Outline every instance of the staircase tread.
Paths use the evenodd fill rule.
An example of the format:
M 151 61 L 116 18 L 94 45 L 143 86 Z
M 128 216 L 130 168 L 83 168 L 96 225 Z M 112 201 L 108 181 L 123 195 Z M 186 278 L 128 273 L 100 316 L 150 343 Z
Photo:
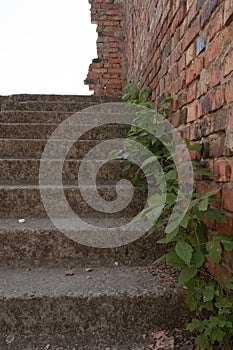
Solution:
M 27 190 L 32 189 L 36 189 L 36 190 L 49 188 L 47 189 L 62 189 L 60 188 L 69 189 L 77 189 L 81 188 L 87 190 L 92 190 L 96 188 L 101 189 L 107 189 L 109 190 L 116 189 L 116 184 L 113 183 L 93 185 L 89 184 L 85 185 L 76 185 L 74 184 L 70 185 L 64 184 L 60 185 L 52 184 L 41 185 L 37 184 L 28 184 L 22 183 L 24 184 L 16 184 L 18 185 L 12 184 L 0 184 L 0 190 L 4 190 L 25 189 Z M 123 190 L 124 189 L 130 189 L 131 187 L 132 186 L 118 184 L 118 188 Z M 139 187 L 135 187 L 136 190 Z
M 58 232 L 58 229 L 56 228 L 48 217 L 26 217 L 24 223 L 21 224 L 17 221 L 21 218 L 0 218 L 0 233 L 11 232 L 24 232 L 28 231 L 39 232 L 43 233 L 45 231 L 54 232 Z M 129 217 L 105 218 L 100 217 L 100 215 L 97 214 L 87 215 L 81 217 L 82 220 L 87 222 L 94 223 L 99 220 L 103 226 L 108 225 L 108 226 L 117 222 L 118 226 L 127 223 L 131 220 Z M 138 230 L 141 231 L 141 227 L 138 227 Z
M 21 268 L 10 268 L 8 267 L 0 268 L 0 296 L 7 299 L 16 298 L 28 299 L 38 297 L 59 297 L 63 296 L 76 297 L 99 297 L 100 295 L 109 296 L 127 296 L 136 297 L 142 295 L 148 295 L 160 296 L 165 293 L 180 293 L 181 289 L 177 288 L 174 275 L 168 276 L 164 280 L 164 275 L 155 268 L 146 266 L 140 267 L 121 266 L 105 267 L 95 267 L 92 271 L 86 272 L 85 267 L 73 268 L 73 276 L 67 276 L 65 267 L 46 267 L 42 267 L 29 269 Z

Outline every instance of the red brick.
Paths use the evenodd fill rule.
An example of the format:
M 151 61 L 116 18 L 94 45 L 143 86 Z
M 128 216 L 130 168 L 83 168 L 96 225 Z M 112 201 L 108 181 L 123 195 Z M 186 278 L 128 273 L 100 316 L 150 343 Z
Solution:
M 224 29 L 222 32 L 224 46 L 227 47 L 232 43 L 232 39 L 233 25 L 233 20 L 230 25 L 225 28 Z
M 223 209 L 227 210 L 231 212 L 233 212 L 233 184 L 231 183 L 224 185 L 222 189 L 222 203 Z
M 225 91 L 225 95 L 226 103 L 229 103 L 233 101 L 233 76 L 230 81 L 226 84 Z
M 223 45 L 223 40 L 222 35 L 219 35 L 214 42 L 213 42 L 208 46 L 206 54 L 206 63 L 209 64 L 211 62 L 221 53 Z
M 197 36 L 200 30 L 200 23 L 197 19 L 187 31 L 184 37 L 182 44 L 182 51 L 184 52 L 188 46 L 192 43 L 193 39 Z
M 184 70 L 186 66 L 186 62 L 185 55 L 182 55 L 178 63 L 178 71 L 179 73 Z
M 209 41 L 211 41 L 214 36 L 223 28 L 223 7 L 220 7 L 218 11 L 216 12 L 214 16 L 209 23 L 208 32 L 209 35 L 208 36 Z
M 217 181 L 222 182 L 226 182 L 231 181 L 232 174 L 231 165 L 227 160 L 218 160 L 214 165 L 214 174 L 216 175 Z
M 220 88 L 214 91 L 210 94 L 211 106 L 211 110 L 213 111 L 218 109 L 225 105 L 225 94 L 224 96 L 225 91 L 224 88 Z
M 197 81 L 192 82 L 188 87 L 187 90 L 187 103 L 189 103 L 193 101 L 195 98 L 196 100 L 197 90 Z
M 219 233 L 229 235 L 233 235 L 233 214 L 229 213 L 228 213 L 224 215 L 226 220 L 224 223 L 216 223 L 216 229 L 218 232 Z M 233 264 L 232 265 L 233 267 Z
M 216 278 L 219 282 L 223 282 L 222 280 L 222 276 L 226 276 L 230 278 L 231 276 L 231 274 L 228 268 L 220 264 L 214 264 L 214 268 L 212 271 L 210 268 L 210 271 Z M 209 264 L 208 262 L 208 266 L 210 266 Z
M 190 126 L 185 126 L 180 130 L 179 131 L 180 133 L 182 138 L 185 139 L 190 139 Z
M 188 49 L 187 48 L 186 55 L 186 65 L 188 66 L 193 59 L 194 61 L 194 59 L 196 56 L 196 47 L 195 43 L 192 43 Z
M 187 70 L 186 77 L 186 84 L 188 84 L 193 81 L 193 80 L 199 76 L 204 66 L 204 59 L 205 58 L 201 57 L 197 59 L 196 60 Z
M 197 15 L 198 14 L 197 11 L 197 4 L 195 0 L 190 7 L 187 5 L 187 9 L 189 8 L 189 10 L 187 18 L 188 24 L 190 24 Z
M 187 121 L 188 123 L 197 119 L 198 119 L 198 102 L 195 101 L 190 104 L 189 104 L 187 108 L 188 108 Z
M 213 67 L 212 68 L 210 72 L 209 87 L 211 88 L 217 85 L 221 82 L 222 76 L 222 66 L 218 65 Z
M 208 90 L 209 82 L 209 74 L 210 74 L 209 70 L 203 69 L 201 72 L 199 80 L 197 92 L 197 96 L 198 98 L 204 94 L 206 94 Z
M 233 49 L 232 49 L 225 58 L 224 63 L 224 77 L 231 73 L 233 70 Z
M 233 0 L 226 0 L 224 6 L 224 24 L 227 25 L 228 25 L 229 20 L 232 20 L 233 12 Z

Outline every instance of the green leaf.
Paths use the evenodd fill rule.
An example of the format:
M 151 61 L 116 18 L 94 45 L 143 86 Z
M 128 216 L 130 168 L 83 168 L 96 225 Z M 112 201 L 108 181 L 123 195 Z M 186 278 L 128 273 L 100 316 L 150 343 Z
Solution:
M 152 207 L 163 206 L 166 200 L 166 194 L 161 194 L 163 195 L 157 194 L 151 196 L 148 202 L 150 207 Z
M 212 191 L 210 191 L 208 192 L 203 195 L 203 198 L 208 198 L 213 196 L 220 191 L 220 189 L 216 189 Z
M 188 148 L 190 151 L 192 150 L 196 151 L 194 150 L 198 151 L 201 151 L 202 149 L 202 145 L 189 145 Z
M 228 241 L 233 241 L 233 237 L 228 235 L 220 234 L 216 234 L 213 236 L 213 240 Z
M 174 170 L 170 170 L 168 173 L 167 172 L 165 176 L 167 181 L 172 180 L 176 180 L 177 178 L 177 173 L 175 169 L 172 169 Z
M 198 268 L 202 266 L 203 265 L 205 261 L 205 257 L 202 251 L 198 251 L 196 252 L 192 255 L 191 264 Z
M 175 251 L 172 251 L 166 254 L 166 263 L 170 266 L 178 268 L 182 268 L 186 266 L 183 260 L 179 258 L 179 257 L 176 253 Z
M 180 226 L 186 229 L 187 228 L 189 224 L 190 218 L 189 214 L 186 214 L 180 224 Z
M 192 319 L 192 322 L 187 325 L 186 329 L 192 332 L 193 330 L 198 329 L 201 323 L 198 319 Z
M 208 242 L 206 246 L 207 250 L 212 261 L 213 261 L 218 264 L 219 263 L 220 263 L 222 256 L 222 249 L 220 243 L 216 241 L 212 240 Z
M 153 264 L 158 264 L 164 260 L 165 260 L 166 256 L 167 255 L 164 255 L 162 256 L 153 262 Z
M 137 221 L 142 218 L 145 217 L 146 214 L 150 211 L 152 211 L 152 208 L 150 207 L 148 207 L 146 208 L 139 213 L 139 214 L 134 217 L 133 218 L 131 221 L 132 223 Z
M 177 227 L 179 227 L 179 224 L 177 224 L 177 220 L 175 220 L 173 221 L 166 226 L 165 233 L 168 233 L 166 234 L 174 232 Z
M 222 241 L 223 244 L 226 249 L 230 251 L 233 250 L 233 242 L 226 241 Z
M 206 211 L 208 207 L 209 202 L 208 199 L 209 198 L 204 198 L 200 203 L 198 206 L 199 211 Z
M 156 156 L 152 156 L 148 158 L 142 163 L 141 168 L 142 168 L 148 165 L 158 161 L 158 158 Z
M 213 287 L 209 286 L 208 286 L 204 289 L 203 294 L 203 298 L 204 302 L 212 301 L 215 295 L 215 292 Z
M 179 231 L 179 227 L 177 227 L 171 232 L 166 234 L 166 243 L 168 243 L 172 242 L 177 235 Z
M 180 240 L 182 241 L 178 241 L 175 247 L 175 250 L 178 256 L 189 266 L 191 261 L 193 249 L 192 246 L 184 241 Z
M 216 327 L 213 331 L 211 335 L 211 338 L 213 342 L 218 341 L 219 343 L 223 343 L 222 342 L 225 335 L 224 331 L 219 328 Z
M 108 158 L 110 160 L 114 160 L 118 158 L 116 157 L 120 154 L 118 153 L 122 150 L 116 149 L 114 150 L 112 150 L 109 155 Z
M 222 211 L 216 208 L 208 208 L 210 209 L 206 210 L 205 214 L 210 222 L 212 223 L 217 222 L 225 222 L 226 220 L 226 219 Z
M 197 273 L 198 270 L 195 268 L 186 267 L 181 273 L 179 277 L 178 283 L 179 285 L 180 286 L 186 283 L 192 279 Z
M 204 335 L 199 335 L 199 337 L 198 335 L 196 339 L 196 343 L 199 347 L 200 346 L 201 349 L 206 349 L 210 350 L 213 348 L 211 347 L 210 346 L 210 345 L 208 337 Z

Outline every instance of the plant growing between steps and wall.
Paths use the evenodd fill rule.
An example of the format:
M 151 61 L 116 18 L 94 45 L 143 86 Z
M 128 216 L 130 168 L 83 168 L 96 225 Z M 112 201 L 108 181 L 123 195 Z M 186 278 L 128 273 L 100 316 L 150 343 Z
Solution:
M 166 226 L 177 198 L 179 180 L 174 162 L 166 147 L 153 135 L 148 132 L 143 127 L 154 120 L 143 120 L 145 116 L 136 115 L 137 120 L 141 118 L 141 127 L 131 126 L 123 150 L 115 150 L 110 154 L 110 159 L 122 158 L 127 159 L 129 154 L 132 140 L 138 142 L 151 151 L 154 156 L 144 160 L 148 165 L 158 159 L 166 178 L 167 193 L 162 214 L 157 221 L 158 210 L 161 206 L 162 199 L 160 194 L 156 194 L 149 198 L 147 208 L 140 213 L 134 220 L 144 217 L 154 222 L 153 228 L 147 234 L 153 234 L 160 227 L 165 227 L 165 236 L 156 243 L 167 244 L 173 243 L 167 254 L 158 259 L 156 263 L 166 260 L 167 264 L 180 270 L 178 283 L 185 288 L 186 302 L 194 317 L 186 329 L 197 332 L 196 343 L 202 350 L 232 350 L 233 338 L 233 278 L 228 276 L 222 276 L 221 280 L 216 280 L 209 272 L 207 268 L 209 260 L 219 265 L 222 260 L 223 250 L 233 251 L 233 237 L 216 233 L 210 234 L 206 223 L 224 222 L 225 218 L 222 211 L 214 206 L 217 201 L 216 194 L 218 190 L 211 191 L 202 196 L 194 189 L 192 193 L 192 199 L 183 220 L 171 230 Z M 149 87 L 140 89 L 140 82 L 128 84 L 125 88 L 126 93 L 122 99 L 128 103 L 152 109 L 156 118 L 160 117 L 170 119 L 172 116 L 171 106 L 172 98 L 165 98 L 156 109 L 150 99 L 151 91 Z M 132 183 L 146 190 L 148 185 L 145 176 L 139 169 L 134 175 Z M 201 162 L 193 162 L 194 174 L 205 176 L 211 176 L 211 171 Z M 188 151 L 201 151 L 201 145 L 191 145 L 190 140 L 186 140 Z M 159 179 L 156 178 L 156 185 L 160 185 Z

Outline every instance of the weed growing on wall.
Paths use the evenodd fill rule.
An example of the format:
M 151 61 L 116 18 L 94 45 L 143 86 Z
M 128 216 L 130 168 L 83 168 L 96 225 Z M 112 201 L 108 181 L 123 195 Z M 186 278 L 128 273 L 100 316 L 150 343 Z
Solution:
M 173 245 L 166 254 L 155 262 L 158 263 L 165 259 L 167 264 L 180 270 L 178 283 L 185 288 L 186 303 L 194 316 L 186 329 L 197 332 L 196 343 L 202 350 L 232 350 L 233 338 L 233 298 L 232 294 L 233 288 L 233 278 L 223 275 L 220 280 L 216 280 L 208 271 L 208 262 L 212 261 L 216 264 L 221 264 L 223 250 L 233 251 L 233 237 L 215 233 L 210 233 L 206 222 L 225 222 L 223 211 L 215 207 L 217 190 L 201 195 L 193 188 L 191 200 L 182 221 L 172 227 L 167 225 L 171 213 L 177 200 L 179 179 L 173 159 L 167 148 L 153 135 L 147 132 L 144 126 L 151 122 L 156 129 L 153 118 L 149 120 L 143 120 L 144 116 L 139 113 L 135 118 L 142 118 L 140 126 L 132 126 L 128 133 L 124 149 L 112 152 L 110 158 L 122 157 L 127 159 L 129 152 L 134 152 L 130 148 L 130 141 L 136 141 L 149 149 L 155 156 L 144 160 L 147 164 L 151 164 L 158 159 L 166 180 L 166 196 L 162 214 L 157 220 L 158 208 L 161 209 L 161 203 L 164 199 L 164 194 L 154 194 L 148 200 L 148 205 L 134 220 L 144 217 L 155 222 L 153 227 L 148 234 L 151 234 L 160 228 L 164 226 L 164 237 L 156 243 Z M 125 88 L 126 93 L 122 99 L 129 103 L 152 109 L 155 115 L 168 119 L 172 117 L 171 105 L 172 99 L 168 98 L 161 102 L 158 108 L 154 108 L 150 99 L 151 89 L 147 87 L 140 90 L 140 82 L 128 84 Z M 134 176 L 132 183 L 146 190 L 148 177 L 139 170 Z M 201 162 L 194 162 L 193 167 L 196 174 L 210 176 L 210 169 L 204 167 Z M 201 145 L 192 146 L 189 140 L 186 141 L 188 151 L 201 151 Z M 156 185 L 160 187 L 160 178 L 156 175 Z

